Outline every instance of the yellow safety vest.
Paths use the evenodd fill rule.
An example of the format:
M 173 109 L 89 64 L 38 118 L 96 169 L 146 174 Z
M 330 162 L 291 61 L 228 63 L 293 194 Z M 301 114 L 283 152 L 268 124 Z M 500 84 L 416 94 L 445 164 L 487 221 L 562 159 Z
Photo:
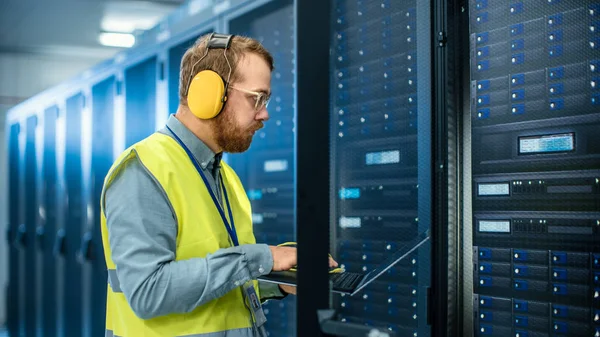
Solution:
M 114 263 L 112 259 L 104 210 L 104 197 L 106 189 L 111 183 L 124 162 L 129 158 L 137 157 L 162 186 L 176 214 L 177 223 L 176 256 L 175 261 L 193 258 L 201 258 L 222 248 L 231 247 L 229 235 L 202 179 L 184 150 L 172 137 L 159 133 L 154 134 L 134 145 L 122 153 L 110 169 L 105 179 L 101 200 L 101 229 L 106 263 L 110 274 L 116 275 Z M 242 329 L 240 336 L 246 336 L 252 325 L 251 315 L 245 304 L 241 288 L 236 288 L 222 297 L 205 304 L 188 313 L 167 315 L 145 320 L 136 316 L 120 289 L 113 289 L 109 282 L 107 294 L 106 327 L 108 336 L 136 337 L 141 336 L 151 337 L 166 336 L 201 336 L 202 334 L 220 332 Z M 251 219 L 251 206 L 243 187 L 237 175 L 226 163 L 222 163 L 221 173 L 230 203 L 240 245 L 255 243 Z M 254 285 L 258 295 L 258 284 L 255 280 Z

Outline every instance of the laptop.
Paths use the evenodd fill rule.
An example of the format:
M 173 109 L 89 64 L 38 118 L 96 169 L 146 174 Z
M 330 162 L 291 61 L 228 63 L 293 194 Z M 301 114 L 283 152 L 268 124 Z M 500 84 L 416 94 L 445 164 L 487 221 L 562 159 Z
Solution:
M 424 244 L 430 239 L 430 230 L 427 230 L 405 244 L 387 258 L 373 270 L 367 273 L 342 272 L 336 273 L 330 273 L 329 276 L 332 283 L 332 291 L 337 293 L 354 295 L 395 265 Z M 297 280 L 297 276 L 296 271 L 274 271 L 266 275 L 261 276 L 257 279 L 264 282 L 296 286 Z

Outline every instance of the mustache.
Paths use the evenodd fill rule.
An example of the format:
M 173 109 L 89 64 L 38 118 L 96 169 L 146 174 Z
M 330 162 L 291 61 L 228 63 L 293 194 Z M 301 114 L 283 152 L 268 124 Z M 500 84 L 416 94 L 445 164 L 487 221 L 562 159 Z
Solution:
M 264 126 L 263 122 L 260 122 L 256 124 L 251 130 L 253 131 L 257 131 L 263 128 Z

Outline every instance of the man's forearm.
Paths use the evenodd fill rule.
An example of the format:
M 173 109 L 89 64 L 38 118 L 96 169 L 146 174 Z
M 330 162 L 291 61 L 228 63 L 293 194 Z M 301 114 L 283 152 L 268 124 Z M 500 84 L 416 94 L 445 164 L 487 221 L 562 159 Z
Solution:
M 135 281 L 135 277 L 126 277 L 132 283 L 128 284 L 120 284 L 132 308 L 139 317 L 146 319 L 172 313 L 179 313 L 190 312 L 199 306 L 222 296 L 249 281 L 269 272 L 272 267 L 272 263 L 265 265 L 270 257 L 269 248 L 265 245 L 246 245 L 244 246 L 222 249 L 204 258 L 196 258 L 179 261 L 172 261 L 161 265 L 147 277 L 140 281 Z M 118 266 L 119 274 L 127 275 L 128 271 Z

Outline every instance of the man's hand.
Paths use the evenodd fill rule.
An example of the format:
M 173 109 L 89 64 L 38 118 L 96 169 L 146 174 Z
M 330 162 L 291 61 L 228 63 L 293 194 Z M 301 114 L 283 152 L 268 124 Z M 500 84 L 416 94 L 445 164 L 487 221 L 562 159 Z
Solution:
M 273 271 L 284 271 L 288 270 L 297 265 L 297 251 L 295 247 L 277 246 L 269 246 L 272 253 L 274 263 L 273 264 Z M 329 257 L 329 267 L 332 268 L 338 267 L 338 263 L 331 257 Z
M 338 264 L 330 255 L 329 260 L 329 266 L 330 268 L 334 268 L 338 267 Z
M 297 252 L 295 247 L 271 246 L 269 246 L 272 253 L 273 259 L 273 271 L 285 271 L 297 265 Z
M 297 287 L 296 286 L 292 286 L 280 284 L 279 286 L 280 290 L 284 293 L 296 295 L 296 291 Z
M 279 286 L 280 290 L 284 293 L 296 295 L 297 293 L 297 287 L 288 285 L 279 284 Z M 330 268 L 334 268 L 338 266 L 338 264 L 333 258 L 329 257 L 329 266 Z

